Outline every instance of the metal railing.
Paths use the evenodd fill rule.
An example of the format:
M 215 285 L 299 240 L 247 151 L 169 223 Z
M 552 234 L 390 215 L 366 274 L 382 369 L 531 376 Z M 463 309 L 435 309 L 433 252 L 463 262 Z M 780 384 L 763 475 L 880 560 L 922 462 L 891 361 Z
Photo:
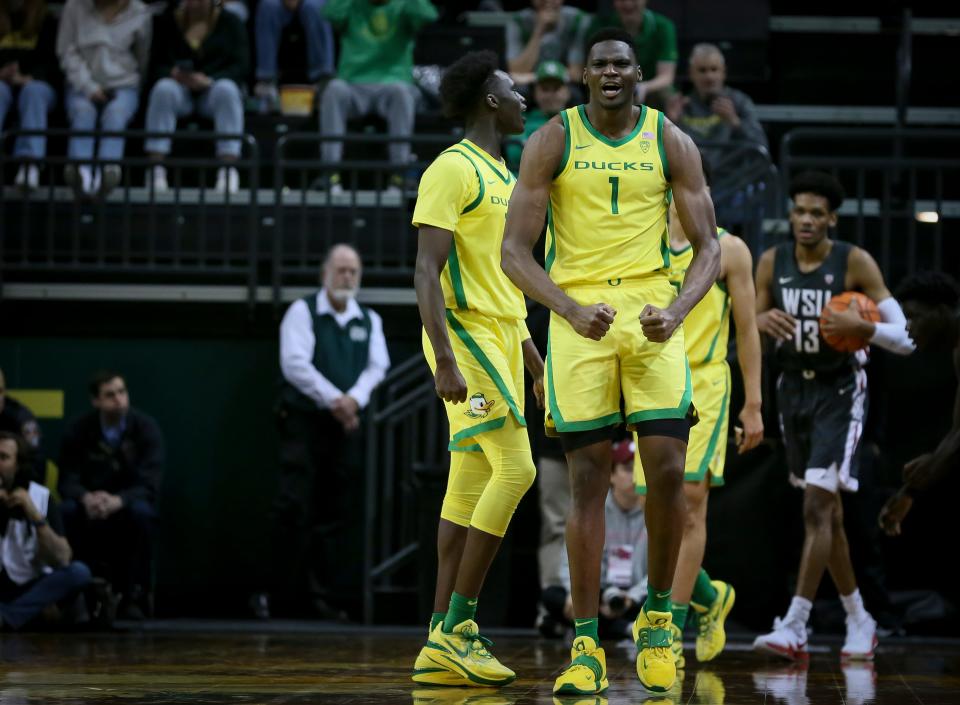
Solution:
M 420 471 L 447 465 L 447 435 L 443 407 L 434 390 L 433 377 L 422 355 L 416 354 L 392 369 L 374 392 L 366 413 L 366 430 L 363 598 L 364 622 L 373 623 L 376 596 L 384 594 L 417 593 L 417 577 L 406 570 L 405 581 L 400 575 L 418 558 L 420 509 Z
M 960 130 L 888 129 L 848 128 L 842 129 L 802 128 L 790 131 L 782 138 L 780 152 L 784 194 L 788 193 L 790 177 L 805 169 L 823 170 L 837 176 L 847 191 L 847 201 L 841 210 L 837 228 L 838 235 L 868 249 L 876 258 L 889 282 L 920 269 L 949 269 L 955 273 L 960 265 L 960 253 L 956 236 L 960 231 L 960 160 L 946 156 L 960 152 Z
M 315 133 L 291 133 L 277 140 L 274 164 L 274 210 L 269 224 L 272 228 L 274 301 L 280 301 L 281 286 L 288 283 L 314 282 L 325 254 L 333 244 L 343 242 L 351 244 L 363 253 L 365 275 L 384 285 L 410 284 L 416 256 L 416 232 L 410 224 L 418 177 L 439 152 L 460 138 L 456 135 L 416 135 L 408 139 L 374 134 L 350 135 L 347 139 L 325 136 Z M 322 143 L 346 142 L 347 151 L 364 152 L 359 159 L 354 155 L 336 162 L 324 162 L 319 157 Z M 414 160 L 402 166 L 390 163 L 387 157 L 388 146 L 403 141 L 410 142 Z M 332 194 L 329 180 L 335 173 L 339 178 L 344 193 Z M 400 185 L 392 183 L 394 176 L 399 179 Z
M 176 133 L 175 142 L 189 144 L 186 157 L 175 151 L 161 162 L 167 169 L 170 190 L 158 193 L 145 174 L 157 162 L 146 156 L 126 156 L 114 163 L 95 158 L 82 161 L 52 154 L 43 159 L 43 180 L 33 192 L 6 186 L 0 206 L 0 271 L 9 274 L 70 278 L 82 277 L 87 281 L 118 274 L 135 277 L 140 282 L 166 282 L 171 277 L 195 277 L 214 282 L 241 282 L 247 286 L 250 302 L 254 302 L 257 261 L 259 150 L 256 141 L 249 135 L 186 131 Z M 121 167 L 121 180 L 109 194 L 99 198 L 74 197 L 73 190 L 58 179 L 64 167 L 88 165 L 96 169 L 113 163 Z M 13 131 L 3 134 L 0 139 L 41 134 L 54 140 L 72 137 L 142 139 L 170 135 L 141 131 L 106 132 L 53 129 L 41 132 Z M 209 156 L 196 156 L 197 146 L 234 138 L 245 146 L 240 159 L 228 163 Z M 208 181 L 220 166 L 236 167 L 246 188 L 237 193 L 215 192 Z M 21 163 L 21 159 L 0 152 L 0 176 Z

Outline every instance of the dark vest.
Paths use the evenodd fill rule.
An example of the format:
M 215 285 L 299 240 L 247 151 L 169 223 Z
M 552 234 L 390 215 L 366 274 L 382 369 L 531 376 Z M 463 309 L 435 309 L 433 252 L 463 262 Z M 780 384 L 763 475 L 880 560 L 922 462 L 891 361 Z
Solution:
M 857 364 L 853 355 L 836 351 L 827 345 L 820 333 L 819 320 L 822 310 L 832 297 L 844 291 L 848 257 L 852 247 L 848 242 L 834 241 L 830 252 L 825 260 L 816 270 L 804 273 L 799 270 L 795 256 L 795 242 L 789 241 L 776 246 L 772 290 L 775 306 L 794 317 L 799 323 L 793 339 L 777 344 L 777 357 L 784 370 L 801 370 L 834 371 Z
M 351 319 L 344 328 L 340 327 L 331 313 L 318 314 L 316 310 L 317 294 L 302 298 L 310 312 L 315 342 L 313 366 L 336 387 L 345 392 L 353 386 L 368 364 L 371 332 L 371 318 L 367 308 L 359 306 L 363 317 Z M 307 411 L 317 411 L 316 403 L 282 378 L 281 400 L 288 405 Z

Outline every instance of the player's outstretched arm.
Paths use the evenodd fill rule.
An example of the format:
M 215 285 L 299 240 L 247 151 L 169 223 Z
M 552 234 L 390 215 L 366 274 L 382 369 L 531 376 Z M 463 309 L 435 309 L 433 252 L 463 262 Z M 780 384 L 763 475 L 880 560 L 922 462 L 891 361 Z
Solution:
M 745 395 L 744 405 L 739 415 L 744 434 L 738 445 L 738 452 L 743 453 L 757 446 L 763 439 L 764 430 L 761 412 L 761 368 L 762 364 L 760 339 L 756 321 L 756 293 L 754 287 L 752 257 L 748 247 L 739 237 L 728 235 L 720 240 L 723 269 L 735 324 L 738 362 L 742 373 Z
M 542 231 L 554 173 L 562 159 L 565 141 L 564 130 L 559 118 L 554 118 L 531 136 L 523 150 L 518 181 L 511 197 L 507 215 L 501 254 L 501 267 L 510 280 L 529 297 L 539 302 L 567 320 L 579 335 L 599 341 L 610 327 L 616 312 L 605 303 L 582 307 L 557 287 L 533 256 L 533 249 Z
M 414 278 L 418 307 L 423 324 L 436 358 L 435 386 L 438 396 L 444 400 L 456 403 L 466 401 L 467 385 L 458 368 L 446 329 L 444 297 L 440 283 L 440 277 L 447 260 L 454 236 L 452 232 L 441 228 L 420 224 L 418 236 L 418 248 Z
M 876 323 L 862 319 L 853 301 L 850 310 L 841 312 L 828 311 L 823 327 L 825 333 L 835 335 L 854 336 L 869 340 L 873 344 L 897 354 L 906 355 L 914 351 L 915 346 L 907 330 L 905 316 L 900 305 L 888 290 L 876 261 L 866 250 L 855 246 L 849 253 L 846 288 L 861 291 L 876 303 L 882 320 Z
M 714 207 L 703 174 L 699 151 L 691 139 L 671 123 L 667 122 L 664 129 L 664 143 L 671 176 L 671 185 L 679 218 L 693 249 L 693 259 L 685 275 L 684 282 L 677 298 L 664 312 L 657 311 L 655 307 L 647 306 L 641 316 L 646 338 L 659 342 L 668 339 L 690 311 L 703 297 L 720 273 L 720 248 L 717 235 Z

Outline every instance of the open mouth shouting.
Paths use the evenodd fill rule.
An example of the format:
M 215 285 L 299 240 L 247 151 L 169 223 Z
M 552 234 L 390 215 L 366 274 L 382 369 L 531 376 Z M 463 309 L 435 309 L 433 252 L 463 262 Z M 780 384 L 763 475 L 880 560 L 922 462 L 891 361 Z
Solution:
M 622 92 L 623 88 L 622 84 L 618 81 L 608 80 L 603 80 L 600 85 L 602 95 L 609 100 L 617 97 Z

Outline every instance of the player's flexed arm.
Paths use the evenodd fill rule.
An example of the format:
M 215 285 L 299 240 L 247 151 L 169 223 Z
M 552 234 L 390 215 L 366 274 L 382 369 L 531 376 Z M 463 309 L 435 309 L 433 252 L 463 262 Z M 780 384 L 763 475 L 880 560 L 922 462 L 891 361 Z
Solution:
M 452 232 L 434 226 L 420 225 L 418 239 L 418 249 L 414 280 L 418 306 L 422 320 L 436 358 L 435 387 L 438 396 L 445 401 L 456 403 L 466 401 L 467 385 L 458 368 L 446 329 L 444 299 L 440 281 L 440 276 L 446 263 L 454 236 Z
M 690 311 L 703 297 L 716 280 L 720 271 L 720 247 L 717 239 L 714 207 L 704 178 L 699 152 L 691 139 L 668 121 L 664 127 L 664 144 L 671 173 L 671 185 L 681 223 L 694 252 L 692 261 L 685 275 L 684 282 L 677 299 L 664 310 L 647 304 L 640 315 L 644 335 L 651 341 L 662 342 L 668 340 Z
M 553 177 L 563 155 L 565 135 L 559 118 L 554 118 L 531 136 L 523 151 L 518 181 L 510 200 L 503 239 L 501 268 L 520 290 L 567 320 L 578 334 L 599 341 L 608 331 L 616 312 L 612 307 L 604 303 L 582 306 L 565 294 L 551 279 L 533 257 L 532 250 L 542 231 Z

